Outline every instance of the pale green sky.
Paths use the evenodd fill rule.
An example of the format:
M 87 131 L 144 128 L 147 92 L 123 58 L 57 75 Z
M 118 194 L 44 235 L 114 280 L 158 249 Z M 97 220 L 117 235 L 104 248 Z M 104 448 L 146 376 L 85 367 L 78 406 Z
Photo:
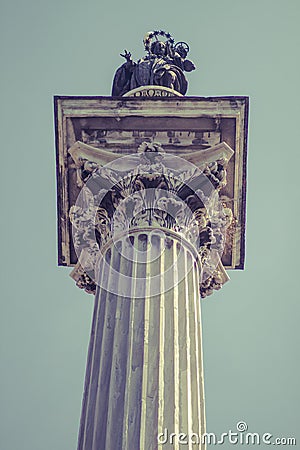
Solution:
M 180 1 L 72 1 L 18 0 L 1 3 L 1 137 L 2 171 L 1 182 L 2 227 L 1 236 L 2 274 L 1 319 L 0 450 L 75 450 L 76 446 L 92 310 L 92 297 L 79 290 L 68 276 L 70 270 L 56 266 L 56 211 L 53 95 L 109 95 L 114 71 L 121 62 L 119 55 L 126 47 L 137 58 L 143 55 L 142 38 L 146 31 L 161 28 L 171 32 L 177 41 L 184 40 L 190 44 L 190 57 L 199 69 L 190 74 L 189 94 L 202 96 L 250 95 L 246 271 L 231 272 L 231 282 L 202 303 L 207 429 L 219 433 L 234 429 L 238 420 L 246 420 L 251 432 L 270 432 L 276 437 L 296 437 L 300 449 L 299 418 L 299 252 L 299 71 L 299 36 L 300 2 L 295 0 L 251 0 Z M 233 447 L 222 445 L 223 450 Z

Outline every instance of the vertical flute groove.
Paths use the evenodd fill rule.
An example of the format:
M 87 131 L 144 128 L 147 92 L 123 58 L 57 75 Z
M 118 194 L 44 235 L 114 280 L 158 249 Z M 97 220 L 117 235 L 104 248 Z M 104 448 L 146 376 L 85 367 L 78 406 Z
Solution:
M 117 299 L 117 303 L 115 319 L 114 344 L 113 350 L 112 367 L 109 388 L 109 395 L 108 414 L 106 440 L 106 449 L 122 450 L 123 417 L 124 413 L 124 403 L 126 376 L 126 366 L 128 347 L 128 342 L 126 338 L 129 328 L 129 317 L 131 306 L 131 298 L 119 295 Z M 122 242 L 120 265 L 120 273 L 125 276 L 132 276 L 132 249 L 127 239 Z M 129 260 L 127 257 L 129 254 Z
M 146 255 L 147 237 L 145 233 L 139 233 L 137 239 L 137 245 L 139 252 L 139 257 L 137 266 L 136 279 L 137 286 L 136 291 L 136 296 L 133 300 L 133 306 L 135 309 L 135 318 L 133 326 L 133 351 L 130 371 L 132 387 L 129 394 L 129 417 L 128 436 L 129 446 L 132 448 L 139 448 L 140 441 L 141 421 L 142 386 L 143 364 L 144 333 L 145 307 L 145 286 L 146 264 Z
M 161 286 L 160 284 L 161 292 L 159 302 L 159 367 L 159 372 L 158 395 L 158 434 L 163 433 L 164 415 L 164 408 L 165 404 L 164 397 L 164 364 L 165 342 L 165 292 L 164 273 L 166 269 L 165 264 L 165 251 L 162 252 L 164 245 L 163 239 L 160 239 L 160 250 L 161 254 L 160 259 L 160 274 L 161 272 L 160 280 Z M 160 445 L 159 448 L 163 448 Z
M 190 311 L 190 301 L 191 299 L 189 294 L 188 276 L 189 272 L 187 256 L 187 251 L 184 247 L 183 251 L 184 253 L 184 264 L 185 276 L 184 280 L 185 290 L 185 297 L 184 301 L 185 305 L 186 323 L 186 359 L 187 365 L 186 369 L 187 385 L 187 390 L 186 394 L 187 398 L 187 433 L 189 437 L 192 432 L 192 410 L 191 387 L 191 348 L 190 319 L 189 315 Z M 191 444 L 189 444 L 189 448 L 192 448 Z
M 98 372 L 98 367 L 97 362 L 100 357 L 99 346 L 101 347 L 103 338 L 104 310 L 105 306 L 101 300 L 100 294 L 97 299 L 97 305 L 95 305 L 96 312 L 97 316 L 93 346 L 91 358 L 91 362 L 90 377 L 89 386 L 87 394 L 87 399 L 85 411 L 85 419 L 81 442 L 83 442 L 82 447 L 85 448 L 89 445 L 88 439 L 91 435 L 88 428 L 89 417 L 93 415 L 95 403 L 92 401 L 93 397 L 92 393 L 98 387 L 95 384 L 94 377 Z M 100 276 L 99 279 L 100 283 L 99 284 L 100 286 L 108 267 L 105 263 L 105 260 L 103 259 L 98 266 L 104 270 L 99 271 Z M 91 428 L 91 424 L 89 424 L 89 428 Z M 98 287 L 99 292 L 101 288 Z
M 94 311 L 93 318 L 91 335 L 88 353 L 87 366 L 85 384 L 83 401 L 82 408 L 82 415 L 80 423 L 80 428 L 78 444 L 78 450 L 81 450 L 83 447 L 84 439 L 86 434 L 87 414 L 87 406 L 89 402 L 91 381 L 95 359 L 95 349 L 97 341 L 98 323 L 100 319 L 99 314 L 100 303 L 98 298 L 96 295 L 94 305 Z M 99 272 L 101 274 L 100 279 L 100 284 L 102 280 L 103 270 Z M 100 261 L 100 267 L 102 267 L 103 261 Z M 87 369 L 90 368 L 90 370 Z
M 149 246 L 149 235 L 146 242 L 147 248 L 146 263 L 145 294 L 144 325 L 144 331 L 143 354 L 142 381 L 141 413 L 140 441 L 140 449 L 145 448 L 146 432 L 146 422 L 147 396 L 149 361 L 148 362 L 149 342 L 149 331 L 150 309 L 150 278 L 151 274 L 150 267 L 150 258 L 151 254 Z
M 195 267 L 193 267 L 192 276 L 192 280 L 194 288 L 193 302 L 194 310 L 194 321 L 195 333 L 194 331 L 195 339 L 195 343 L 196 349 L 195 353 L 196 357 L 196 364 L 197 370 L 195 371 L 196 381 L 196 389 L 197 411 L 194 417 L 196 418 L 197 427 L 194 431 L 201 435 L 201 429 L 202 431 L 201 422 L 201 404 L 200 406 L 201 398 L 201 375 L 198 370 L 201 370 L 201 359 L 199 338 L 198 334 L 199 322 L 199 317 L 198 302 L 200 301 L 198 291 L 195 287 L 197 287 L 197 275 Z
M 180 423 L 180 411 L 179 388 L 179 381 L 180 377 L 179 366 L 179 323 L 178 325 L 179 318 L 178 309 L 179 311 L 178 294 L 178 270 L 177 261 L 178 257 L 177 250 L 177 246 L 175 242 L 173 242 L 173 267 L 174 275 L 173 273 L 174 285 L 174 432 L 178 437 L 180 430 L 179 431 Z M 174 445 L 174 450 L 178 450 L 179 448 L 177 439 Z
M 129 324 L 128 345 L 129 351 L 127 360 L 126 371 L 125 399 L 124 409 L 123 430 L 124 446 L 124 450 L 129 448 L 128 438 L 129 422 L 129 397 L 131 386 L 131 370 L 133 351 L 133 334 L 134 314 L 135 310 L 132 304 L 130 310 Z M 136 263 L 137 259 L 136 236 L 133 239 L 133 261 L 131 287 L 132 297 L 131 302 L 135 302 L 136 290 L 137 265 Z
M 197 315 L 198 321 L 197 330 L 199 346 L 199 360 L 200 382 L 200 396 L 199 394 L 200 402 L 200 415 L 199 413 L 201 424 L 200 435 L 204 433 L 206 424 L 205 423 L 205 401 L 204 392 L 203 369 L 203 361 L 202 338 L 202 333 L 201 316 L 201 312 L 200 301 L 196 301 L 197 311 Z M 197 287 L 200 285 L 199 274 L 198 270 L 195 270 L 196 285 Z M 203 450 L 206 448 L 203 446 Z
M 108 387 L 108 381 L 110 377 L 112 360 L 112 354 L 111 349 L 113 344 L 116 303 L 116 296 L 113 292 L 114 285 L 119 282 L 116 280 L 114 275 L 119 272 L 116 269 L 118 265 L 119 254 L 118 254 L 115 246 L 112 246 L 111 259 L 112 263 L 108 274 L 107 289 L 105 293 L 105 316 L 101 353 L 99 373 L 97 381 L 96 406 L 94 420 L 94 425 L 91 450 L 97 450 L 99 442 L 105 442 L 107 427 L 107 417 L 108 397 L 107 393 Z M 112 292 L 109 291 L 112 287 Z

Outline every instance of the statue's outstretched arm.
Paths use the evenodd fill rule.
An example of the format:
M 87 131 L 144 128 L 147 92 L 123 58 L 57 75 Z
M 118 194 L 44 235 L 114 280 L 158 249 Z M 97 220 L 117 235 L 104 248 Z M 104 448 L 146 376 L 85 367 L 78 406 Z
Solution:
M 131 53 L 124 49 L 124 54 L 119 54 L 126 59 L 126 62 L 122 64 L 122 66 L 118 68 L 115 74 L 113 82 L 112 92 L 112 96 L 121 96 L 130 90 L 130 83 L 131 79 L 134 69 L 135 64 L 131 57 Z

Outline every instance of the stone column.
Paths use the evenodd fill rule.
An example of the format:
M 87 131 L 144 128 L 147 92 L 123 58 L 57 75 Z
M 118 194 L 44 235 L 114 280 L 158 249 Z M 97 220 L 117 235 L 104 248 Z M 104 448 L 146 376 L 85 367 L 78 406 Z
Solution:
M 221 258 L 228 219 L 228 213 L 219 198 L 218 191 L 226 182 L 226 164 L 232 153 L 231 149 L 223 144 L 204 152 L 184 155 L 186 160 L 165 153 L 159 144 L 143 142 L 135 154 L 107 163 L 111 155 L 102 150 L 94 150 L 79 143 L 69 150 L 78 167 L 78 175 L 83 187 L 76 204 L 69 210 L 73 228 L 74 246 L 78 255 L 78 263 L 72 274 L 78 285 L 90 292 L 95 291 L 95 307 L 87 367 L 78 450 L 155 450 L 204 449 L 205 445 L 198 443 L 205 431 L 200 304 L 200 296 L 204 297 L 220 287 L 228 278 L 221 262 Z
M 97 291 L 88 360 L 78 450 L 127 450 L 139 449 L 143 450 L 205 448 L 200 446 L 182 445 L 178 443 L 179 432 L 191 436 L 193 432 L 199 436 L 204 432 L 204 405 L 199 281 L 200 263 L 194 248 L 175 232 L 147 228 L 133 231 L 107 246 L 99 263 Z M 176 437 L 172 439 L 171 433 L 175 433 Z

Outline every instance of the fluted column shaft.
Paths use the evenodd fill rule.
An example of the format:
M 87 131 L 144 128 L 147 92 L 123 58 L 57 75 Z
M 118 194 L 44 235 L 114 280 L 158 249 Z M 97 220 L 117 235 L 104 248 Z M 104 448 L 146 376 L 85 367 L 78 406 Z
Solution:
M 104 249 L 98 268 L 98 281 L 88 359 L 79 438 L 78 450 L 137 450 L 204 449 L 202 445 L 182 444 L 178 442 L 179 433 L 201 435 L 205 431 L 200 304 L 199 285 L 199 264 L 192 246 L 173 232 L 146 230 L 136 230 L 119 239 Z M 171 433 L 175 433 L 176 437 L 170 438 Z

